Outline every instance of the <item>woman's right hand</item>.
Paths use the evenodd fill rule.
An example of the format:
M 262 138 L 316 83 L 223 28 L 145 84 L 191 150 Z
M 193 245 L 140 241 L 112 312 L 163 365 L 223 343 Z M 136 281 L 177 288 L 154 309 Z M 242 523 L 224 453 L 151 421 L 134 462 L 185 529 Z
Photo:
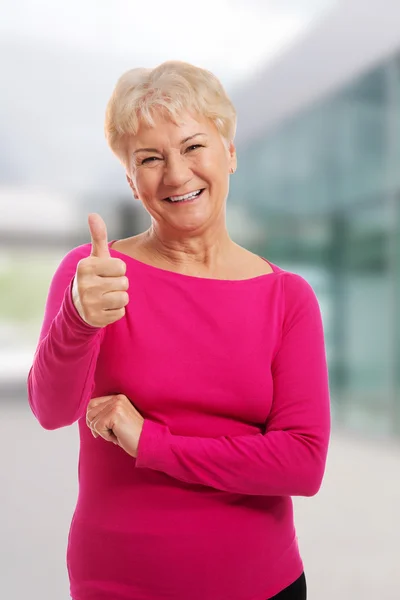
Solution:
M 125 314 L 125 307 L 129 301 L 129 296 L 127 292 L 129 285 L 128 279 L 125 275 L 127 266 L 123 260 L 111 257 L 108 246 L 106 225 L 100 215 L 94 213 L 89 215 L 88 221 L 92 242 L 92 248 L 90 256 L 79 261 L 73 283 L 72 292 L 73 302 L 80 316 L 85 322 L 94 327 L 104 327 L 122 318 Z

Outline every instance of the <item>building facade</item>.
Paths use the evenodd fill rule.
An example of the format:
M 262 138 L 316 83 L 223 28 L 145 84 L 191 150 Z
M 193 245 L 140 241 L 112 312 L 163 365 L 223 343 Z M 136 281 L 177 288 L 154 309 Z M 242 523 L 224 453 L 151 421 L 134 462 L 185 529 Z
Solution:
M 251 248 L 283 267 L 303 275 L 313 286 L 319 299 L 324 321 L 334 422 L 352 430 L 379 436 L 400 436 L 400 9 L 386 2 L 365 7 L 357 0 L 342 3 L 313 31 L 238 94 L 236 100 L 241 128 L 238 133 L 239 168 L 231 184 L 230 203 L 245 208 L 255 222 L 263 224 L 263 232 Z M 379 26 L 393 21 L 389 33 Z M 353 31 L 347 26 L 352 15 Z

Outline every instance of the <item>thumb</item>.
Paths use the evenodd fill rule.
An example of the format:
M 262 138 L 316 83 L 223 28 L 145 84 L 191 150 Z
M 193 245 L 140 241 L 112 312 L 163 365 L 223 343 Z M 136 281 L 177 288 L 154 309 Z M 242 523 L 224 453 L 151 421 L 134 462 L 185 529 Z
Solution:
M 101 216 L 95 213 L 91 213 L 88 218 L 88 223 L 91 235 L 92 245 L 91 255 L 100 258 L 106 258 L 110 257 L 109 246 L 108 248 L 107 231 L 106 225 Z

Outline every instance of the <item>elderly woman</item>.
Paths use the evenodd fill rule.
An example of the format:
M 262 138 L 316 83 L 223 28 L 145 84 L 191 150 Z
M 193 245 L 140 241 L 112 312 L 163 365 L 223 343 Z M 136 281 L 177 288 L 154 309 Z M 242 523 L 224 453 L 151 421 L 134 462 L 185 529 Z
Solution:
M 169 61 L 153 69 L 134 69 L 121 76 L 107 107 L 105 130 L 108 143 L 123 165 L 135 199 L 142 202 L 151 217 L 151 228 L 138 236 L 108 242 L 105 224 L 97 213 L 89 216 L 91 242 L 73 249 L 64 257 L 51 282 L 40 338 L 28 379 L 29 401 L 34 415 L 45 429 L 57 429 L 78 421 L 80 435 L 79 494 L 69 534 L 67 556 L 71 595 L 74 600 L 305 600 L 306 582 L 294 524 L 291 496 L 312 496 L 319 490 L 324 473 L 330 430 L 329 390 L 322 320 L 316 295 L 306 280 L 237 245 L 228 234 L 225 218 L 229 179 L 236 168 L 234 137 L 237 115 L 218 79 L 208 71 L 181 62 Z

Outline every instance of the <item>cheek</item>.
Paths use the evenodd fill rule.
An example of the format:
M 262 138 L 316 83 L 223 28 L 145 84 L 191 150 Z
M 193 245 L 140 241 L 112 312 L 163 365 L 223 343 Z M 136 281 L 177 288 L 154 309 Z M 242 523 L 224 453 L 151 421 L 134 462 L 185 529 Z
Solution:
M 223 178 L 225 170 L 227 169 L 224 158 L 218 155 L 216 156 L 210 156 L 202 162 L 200 169 L 205 177 L 210 180 L 210 183 L 220 183 Z
M 216 186 L 225 188 L 227 184 L 229 167 L 226 165 L 224 160 L 219 157 L 211 164 L 210 164 L 208 172 L 209 174 L 210 183 Z
M 228 157 L 225 152 L 213 152 L 204 157 L 204 167 L 217 178 L 221 178 L 229 169 L 229 161 Z
M 139 195 L 145 195 L 152 194 L 157 188 L 159 184 L 159 176 L 157 173 L 155 168 L 145 171 L 138 172 L 136 178 L 136 185 Z

